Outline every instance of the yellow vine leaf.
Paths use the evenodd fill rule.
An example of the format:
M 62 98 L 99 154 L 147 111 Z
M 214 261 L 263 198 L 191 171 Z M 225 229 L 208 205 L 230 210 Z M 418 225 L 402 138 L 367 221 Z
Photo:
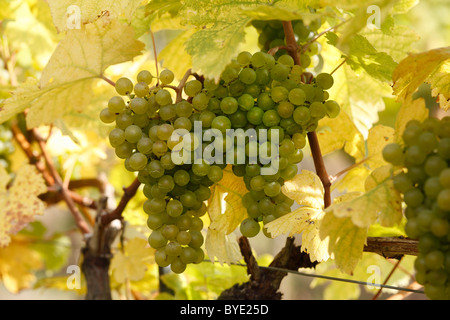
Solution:
M 223 179 L 212 187 L 212 195 L 208 202 L 208 212 L 211 222 L 209 229 L 220 231 L 229 234 L 234 231 L 239 224 L 246 218 L 246 211 L 242 203 L 242 197 L 248 191 L 242 178 L 237 178 L 228 166 L 223 172 Z
M 407 123 L 412 120 L 417 120 L 421 122 L 429 117 L 429 110 L 426 106 L 424 98 L 415 99 L 415 100 L 411 99 L 404 101 L 400 109 L 397 114 L 397 117 L 395 125 L 395 141 L 398 143 L 402 143 L 402 136 L 406 127 Z
M 37 197 L 41 194 L 45 193 L 47 189 L 43 179 L 34 166 L 30 165 L 24 165 L 17 172 L 15 180 L 10 188 L 6 191 L 6 186 L 10 180 L 10 177 L 4 169 L 0 167 L 0 201 L 0 248 L 8 245 L 11 239 L 10 235 L 15 234 L 28 224 L 34 220 L 36 215 L 40 215 L 44 214 L 45 204 Z
M 79 19 L 79 25 L 91 23 L 97 20 L 99 16 L 107 14 L 112 18 L 124 18 L 128 21 L 130 21 L 135 11 L 141 4 L 142 0 L 134 0 L 130 1 L 126 0 L 119 0 L 111 1 L 103 0 L 99 1 L 81 0 L 48 0 L 54 24 L 59 33 L 77 27 L 77 19 Z
M 310 171 L 306 170 L 302 170 L 300 174 L 296 175 L 292 180 L 286 181 L 282 188 L 282 192 L 288 197 L 296 201 L 299 205 L 303 205 L 311 208 L 318 209 L 322 209 L 324 205 L 324 189 L 320 179 L 316 174 Z
M 326 155 L 343 148 L 346 153 L 358 160 L 361 160 L 365 155 L 364 137 L 344 110 L 342 110 L 338 117 L 333 119 L 325 118 L 321 120 L 319 124 L 318 137 L 323 155 Z
M 392 180 L 385 176 L 386 170 L 381 177 L 372 175 L 369 179 L 374 179 L 378 182 L 375 186 L 371 185 L 371 189 L 350 200 L 334 203 L 324 211 L 331 212 L 338 218 L 350 218 L 352 223 L 356 226 L 362 228 L 368 228 L 373 224 L 378 221 L 383 225 L 389 227 L 395 224 L 400 223 L 402 215 L 402 203 L 401 196 L 394 187 Z M 378 170 L 384 170 L 383 167 Z
M 29 243 L 26 241 L 21 241 L 18 237 L 14 237 L 8 247 L 0 248 L 0 278 L 7 290 L 15 294 L 21 291 L 21 290 L 30 288 L 36 280 L 36 277 L 33 271 L 42 268 L 43 264 L 41 257 L 37 251 L 31 249 Z
M 242 257 L 237 241 L 223 232 L 208 228 L 205 243 L 205 248 L 209 257 L 213 262 L 216 257 L 219 264 L 238 262 Z
M 211 222 L 208 228 L 205 244 L 208 254 L 212 260 L 215 256 L 221 264 L 226 263 L 235 262 L 241 258 L 240 252 L 236 241 L 227 236 L 234 231 L 247 216 L 245 207 L 242 204 L 242 197 L 247 191 L 245 184 L 242 178 L 237 178 L 231 170 L 230 165 L 223 170 L 223 176 L 222 180 L 211 188 L 212 193 L 211 197 L 208 201 L 208 214 Z
M 149 264 L 153 262 L 153 256 L 154 250 L 148 246 L 148 243 L 146 239 L 136 237 L 129 240 L 124 246 L 123 251 L 119 250 L 115 253 L 111 263 L 111 271 L 115 279 L 119 283 L 123 283 L 127 280 L 134 281 L 139 281 L 144 277 Z
M 319 235 L 322 241 L 328 240 L 328 250 L 333 258 L 334 256 L 336 266 L 343 272 L 350 274 L 352 273 L 362 256 L 364 245 L 366 241 L 368 229 L 367 227 L 360 228 L 352 222 L 352 218 L 348 216 L 340 217 L 335 214 L 334 209 L 337 206 L 342 203 L 347 203 L 356 197 L 357 200 L 360 196 L 360 193 L 349 193 L 334 200 L 334 204 L 327 209 L 326 213 L 320 221 L 319 230 Z
M 325 261 L 329 259 L 328 249 L 328 245 L 327 241 L 322 241 L 319 236 L 319 232 L 318 221 L 323 218 L 324 196 L 324 189 L 319 177 L 311 171 L 301 170 L 303 171 L 291 180 L 285 182 L 282 191 L 288 197 L 296 201 L 301 207 L 283 216 L 276 219 L 265 226 L 268 233 L 274 238 L 283 235 L 292 236 L 296 234 L 302 234 L 302 250 L 309 253 L 312 261 Z
M 394 138 L 395 132 L 393 128 L 387 126 L 381 125 L 377 125 L 370 129 L 367 141 L 368 158 L 365 163 L 369 168 L 373 170 L 383 165 L 387 164 L 384 160 L 382 156 L 382 151 L 386 145 L 394 142 Z
M 393 87 L 394 93 L 400 101 L 406 102 L 411 99 L 413 95 L 422 83 L 426 82 L 431 84 L 433 97 L 439 96 L 441 107 L 446 111 L 450 106 L 449 100 L 450 98 L 450 78 L 449 73 L 450 51 L 450 47 L 444 47 L 420 53 L 410 54 L 406 59 L 402 60 L 394 72 L 393 77 L 394 84 Z
M 27 127 L 32 128 L 37 127 L 43 124 L 49 124 L 66 114 L 72 113 L 82 113 L 86 105 L 88 105 L 92 95 L 92 85 L 94 80 L 100 78 L 104 72 L 109 66 L 131 60 L 145 48 L 143 43 L 134 39 L 134 32 L 132 28 L 103 16 L 94 23 L 86 25 L 83 30 L 69 30 L 66 36 L 59 44 L 42 73 L 40 81 L 29 80 L 15 91 L 11 98 L 7 99 L 0 108 L 0 124 L 28 108 L 30 108 L 27 115 Z

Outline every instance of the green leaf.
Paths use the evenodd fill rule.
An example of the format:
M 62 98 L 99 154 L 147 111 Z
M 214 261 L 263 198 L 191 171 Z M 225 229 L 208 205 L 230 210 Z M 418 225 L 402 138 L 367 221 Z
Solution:
M 373 78 L 383 81 L 390 82 L 392 78 L 392 74 L 398 64 L 387 54 L 383 52 L 378 52 L 363 35 L 355 35 L 349 42 L 349 54 L 347 62 L 354 70 L 363 69 Z
M 231 2 L 226 0 L 203 1 L 186 0 L 184 6 L 179 14 L 183 18 L 182 23 L 193 25 L 202 29 L 198 31 L 190 38 L 186 44 L 186 50 L 192 57 L 192 61 L 193 71 L 202 74 L 206 77 L 218 80 L 222 72 L 232 59 L 236 57 L 239 51 L 240 46 L 245 38 L 245 28 L 252 19 L 242 14 L 242 9 L 253 8 L 260 4 L 267 3 L 267 1 L 251 0 Z

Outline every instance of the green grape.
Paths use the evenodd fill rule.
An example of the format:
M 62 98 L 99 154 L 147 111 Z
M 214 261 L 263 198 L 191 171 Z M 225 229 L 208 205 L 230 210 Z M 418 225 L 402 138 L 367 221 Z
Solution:
M 228 117 L 224 116 L 217 116 L 217 118 L 216 116 L 212 122 L 211 127 L 211 128 L 220 130 L 222 133 L 226 133 L 227 128 L 228 129 L 231 129 L 232 125 L 231 122 Z
M 226 97 L 221 101 L 220 106 L 221 110 L 226 114 L 232 114 L 237 111 L 239 105 L 236 99 L 232 97 Z
M 160 157 L 167 153 L 168 149 L 166 142 L 157 140 L 157 141 L 154 142 L 152 146 L 152 151 L 156 156 Z
M 199 111 L 205 110 L 208 107 L 209 103 L 209 99 L 207 95 L 205 93 L 201 92 L 196 95 L 195 96 L 192 101 L 192 103 L 195 109 Z
M 269 183 L 264 186 L 264 191 L 266 195 L 270 197 L 274 197 L 281 193 L 281 186 L 278 182 L 274 181 Z
M 242 52 L 240 52 L 237 57 L 237 62 L 242 66 L 247 66 L 251 61 L 252 55 L 250 52 L 244 51 Z
M 178 217 L 182 214 L 183 210 L 183 205 L 180 201 L 173 199 L 171 201 L 170 199 L 166 206 L 166 211 L 169 216 L 174 217 Z
M 331 88 L 332 87 L 334 83 L 334 79 L 333 78 L 330 74 L 326 73 L 321 73 L 316 76 L 316 82 L 318 86 L 324 90 L 327 90 Z
M 166 205 L 166 201 L 164 199 L 160 199 L 152 198 L 154 199 L 147 200 L 144 204 L 144 210 L 147 214 L 152 215 L 160 214 L 164 212 L 165 212 Z
M 311 117 L 316 118 L 320 118 L 318 119 L 324 118 L 327 114 L 327 110 L 325 106 L 322 102 L 313 102 L 310 106 L 310 111 Z
M 114 147 L 114 148 L 125 142 L 125 133 L 122 129 L 118 128 L 114 128 L 109 134 L 109 141 L 112 147 Z
M 152 230 L 156 230 L 163 226 L 164 222 L 164 217 L 162 214 L 158 214 L 150 213 L 147 219 L 147 226 Z
M 259 223 L 254 220 L 255 219 L 247 218 L 241 223 L 240 228 L 242 235 L 249 238 L 254 237 L 260 232 L 260 227 Z
M 294 144 L 294 147 L 297 149 L 303 149 L 306 145 L 307 142 L 306 137 L 304 134 L 298 133 L 294 133 L 296 134 L 293 134 L 291 139 Z
M 250 183 L 251 189 L 256 191 L 260 191 L 264 190 L 265 184 L 266 186 L 266 181 L 263 176 L 259 175 L 252 178 L 251 177 Z
M 139 72 L 137 76 L 137 81 L 139 82 L 143 82 L 149 85 L 151 84 L 153 80 L 153 76 L 150 71 L 145 70 L 143 70 Z
M 382 152 L 383 159 L 387 162 L 391 163 L 395 165 L 399 165 L 403 163 L 404 155 L 403 156 L 403 151 L 399 144 L 393 143 L 392 143 L 385 146 Z
M 266 65 L 266 54 L 262 52 L 256 52 L 252 57 L 250 62 L 254 68 L 261 68 Z
M 443 187 L 444 188 L 449 188 L 450 190 L 450 168 L 446 168 L 440 172 L 439 179 L 440 183 Z
M 305 107 L 298 107 L 294 110 L 293 114 L 293 118 L 296 123 L 300 125 L 305 124 L 311 119 L 311 116 L 309 108 Z
M 291 117 L 294 111 L 295 107 L 291 102 L 287 101 L 284 101 L 279 104 L 278 105 L 276 109 L 278 114 L 281 118 L 287 119 Z
M 253 97 L 249 94 L 242 94 L 238 99 L 238 104 L 243 110 L 247 111 L 254 107 L 255 101 Z
M 176 109 L 175 105 L 165 105 L 167 106 L 162 106 L 159 111 L 159 115 L 161 119 L 165 121 L 169 121 L 176 117 Z
M 157 127 L 156 134 L 157 138 L 163 141 L 167 141 L 169 139 L 172 134 L 174 130 L 174 127 L 170 124 L 165 123 L 158 126 Z
M 147 83 L 145 82 L 138 82 L 134 87 L 134 93 L 135 93 L 137 97 L 144 97 L 149 94 L 149 87 Z
M 115 148 L 115 153 L 118 158 L 123 159 L 129 158 L 132 155 L 133 151 L 133 145 L 126 141 L 125 142 L 119 145 Z
M 142 132 L 141 128 L 135 125 L 129 125 L 131 126 L 127 127 L 124 133 L 126 141 L 127 141 L 130 143 L 137 143 L 142 137 Z
M 418 189 L 414 188 L 415 189 L 408 190 L 404 195 L 404 201 L 408 206 L 412 208 L 416 208 L 418 207 L 424 202 L 425 198 L 423 193 Z
M 254 125 L 259 125 L 262 123 L 264 114 L 264 110 L 258 107 L 253 107 L 253 108 L 249 110 L 247 114 L 247 118 L 248 122 Z
M 273 88 L 271 94 L 272 100 L 279 103 L 280 102 L 288 99 L 289 92 L 287 88 L 280 86 L 278 86 Z
M 410 190 L 414 187 L 412 182 L 408 175 L 404 173 L 400 173 L 402 174 L 397 175 L 393 178 L 393 182 L 395 189 L 401 192 L 401 193 L 405 193 L 406 191 Z
M 151 247 L 155 249 L 158 249 L 164 247 L 167 243 L 167 239 L 165 238 L 160 230 L 156 230 L 152 231 L 148 239 L 148 241 Z
M 278 125 L 280 121 L 280 117 L 277 112 L 276 110 L 269 110 L 264 113 L 263 118 L 262 120 L 264 125 L 268 127 L 276 126 Z
M 275 103 L 274 101 L 269 94 L 264 92 L 264 93 L 259 94 L 257 98 L 257 105 L 260 109 L 265 110 L 269 110 L 274 108 L 275 107 Z M 250 110 L 249 108 L 248 111 Z
M 124 101 L 123 98 L 119 97 L 120 96 L 115 96 L 110 99 L 108 103 L 108 108 L 111 113 L 115 114 L 123 112 L 126 106 Z
M 182 102 L 177 103 L 175 107 L 177 116 L 179 117 L 183 117 L 188 118 L 190 117 L 193 111 L 193 107 L 192 104 L 185 100 L 181 101 Z
M 115 119 L 117 118 L 116 114 L 112 113 L 109 108 L 104 108 L 100 113 L 100 120 L 106 124 L 108 124 L 112 123 L 117 120 Z
M 174 78 L 174 73 L 172 71 L 168 70 L 164 70 L 160 73 L 160 77 L 159 78 L 161 82 L 165 85 L 167 85 L 173 82 Z
M 207 176 L 210 170 L 210 165 L 203 161 L 203 162 L 199 164 L 195 163 L 192 166 L 192 172 L 198 176 L 204 177 L 202 176 Z
M 147 158 L 145 155 L 138 152 L 136 153 L 134 153 L 129 159 L 129 164 L 133 171 L 139 171 L 144 169 L 145 167 L 146 169 L 148 159 Z
M 293 67 L 295 63 L 293 58 L 289 55 L 283 55 L 279 57 L 277 61 L 280 65 L 281 64 L 285 65 L 289 67 Z
M 447 168 L 447 162 L 439 156 L 435 155 L 431 155 L 426 161 L 424 165 L 425 172 L 430 176 L 439 176 L 442 171 Z
M 156 93 L 155 98 L 156 101 L 159 105 L 164 106 L 168 105 L 172 103 L 172 97 L 169 91 L 165 90 L 166 89 L 161 89 Z
M 116 81 L 115 86 L 116 92 L 120 95 L 124 96 L 129 94 L 132 93 L 133 89 L 133 84 L 131 80 L 127 78 L 121 78 Z
M 279 81 L 281 82 L 287 79 L 289 75 L 290 69 L 290 68 L 285 65 L 281 64 L 277 64 L 271 69 L 270 74 L 273 80 Z
M 437 203 L 440 209 L 447 211 L 450 211 L 450 189 L 442 189 L 437 198 Z
M 141 153 L 147 155 L 151 154 L 153 145 L 153 141 L 149 138 L 145 136 L 144 136 L 138 141 L 137 146 L 137 150 Z
M 327 111 L 327 114 L 329 118 L 335 118 L 339 115 L 340 111 L 340 107 L 338 103 L 337 102 L 332 100 L 329 100 L 325 102 L 325 106 Z
M 159 178 L 163 176 L 165 172 L 165 170 L 162 166 L 159 160 L 153 160 L 147 164 L 147 170 L 150 176 L 154 178 Z
M 149 108 L 149 104 L 148 101 L 143 98 L 139 97 L 137 97 L 132 100 L 131 99 L 130 106 L 131 110 L 137 114 L 146 114 Z
M 126 130 L 126 128 L 132 125 L 133 125 L 133 116 L 126 111 L 124 112 L 123 112 L 118 115 L 117 114 L 116 122 L 116 126 L 121 129 L 124 130 Z
M 191 229 L 190 233 L 191 237 L 191 241 L 189 242 L 189 246 L 193 248 L 200 248 L 202 245 L 204 241 L 204 238 L 201 232 L 199 231 L 192 231 Z
M 249 85 L 255 82 L 257 78 L 256 72 L 251 68 L 243 68 L 239 75 L 239 80 L 244 83 L 244 84 Z
M 185 263 L 180 260 L 182 259 L 176 258 L 175 258 L 173 262 L 170 265 L 170 267 L 171 271 L 177 274 L 181 274 L 182 273 L 186 270 L 186 266 L 187 267 Z
M 306 93 L 300 88 L 295 88 L 291 90 L 290 89 L 288 96 L 289 101 L 293 104 L 298 106 L 303 104 L 306 100 Z

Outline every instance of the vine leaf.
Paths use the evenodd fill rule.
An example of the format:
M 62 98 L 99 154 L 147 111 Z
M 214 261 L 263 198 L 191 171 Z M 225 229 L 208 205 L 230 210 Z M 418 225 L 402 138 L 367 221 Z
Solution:
M 138 0 L 127 1 L 123 0 L 108 1 L 104 0 L 99 1 L 81 0 L 48 0 L 48 2 L 51 12 L 54 24 L 58 32 L 63 32 L 69 30 L 68 26 L 71 20 L 76 18 L 76 15 L 79 14 L 80 24 L 85 24 L 92 23 L 98 19 L 98 17 L 107 12 L 110 17 L 115 19 L 123 17 L 128 21 L 130 21 L 135 11 L 140 5 L 142 1 Z M 73 8 L 80 11 L 74 11 L 70 8 Z
M 282 191 L 285 195 L 294 200 L 300 207 L 292 212 L 280 217 L 269 223 L 265 227 L 268 233 L 274 238 L 284 234 L 291 236 L 302 233 L 302 250 L 308 252 L 312 261 L 325 261 L 329 259 L 328 246 L 328 242 L 320 240 L 319 233 L 318 221 L 323 218 L 324 196 L 324 189 L 319 177 L 314 173 L 305 169 L 293 179 L 285 182 Z
M 247 191 L 246 186 L 242 178 L 235 177 L 229 166 L 228 168 L 224 169 L 222 180 L 211 188 L 212 195 L 208 202 L 208 214 L 211 222 L 208 228 L 205 244 L 208 254 L 211 258 L 216 257 L 221 264 L 233 262 L 240 260 L 241 256 L 237 242 L 232 240 L 227 236 L 234 231 L 247 216 L 246 211 L 242 204 L 242 197 Z
M 394 84 L 393 89 L 394 93 L 397 97 L 398 101 L 406 102 L 411 99 L 413 95 L 422 83 L 426 82 L 431 84 L 433 97 L 439 97 L 441 108 L 445 110 L 450 109 L 450 47 L 444 47 L 420 53 L 409 54 L 409 56 L 402 60 L 394 72 L 393 77 Z
M 146 239 L 138 238 L 137 237 L 129 240 L 124 246 L 123 251 L 118 250 L 113 257 L 110 268 L 115 280 L 119 283 L 125 283 L 126 280 L 134 281 L 138 281 L 144 278 L 148 265 L 153 262 L 153 258 L 154 250 L 149 247 Z
M 35 270 L 40 270 L 43 266 L 42 256 L 36 251 L 32 249 L 29 245 L 30 238 L 25 238 L 22 236 L 14 236 L 9 246 L 0 249 L 0 279 L 7 290 L 15 294 L 19 293 L 21 290 L 30 288 L 35 283 L 36 279 Z
M 417 120 L 421 122 L 429 117 L 429 110 L 426 106 L 425 100 L 422 98 L 414 100 L 410 99 L 404 102 L 401 107 L 397 114 L 397 117 L 395 125 L 395 138 L 397 143 L 402 143 L 402 136 L 408 122 L 412 120 Z
M 81 113 L 89 102 L 93 94 L 92 87 L 94 79 L 101 77 L 103 73 L 109 66 L 131 60 L 145 48 L 143 43 L 134 39 L 134 32 L 132 28 L 107 17 L 103 17 L 94 23 L 86 25 L 85 30 L 69 30 L 66 36 L 59 44 L 42 74 L 39 84 L 34 80 L 29 80 L 15 91 L 12 97 L 6 100 L 0 110 L 0 124 L 8 119 L 30 107 L 27 117 L 27 127 L 33 128 L 43 124 L 49 124 L 66 114 L 75 113 Z
M 260 4 L 268 3 L 268 1 L 258 0 L 245 0 L 233 2 L 226 0 L 207 1 L 205 0 L 186 0 L 179 14 L 182 18 L 182 23 L 196 26 L 201 29 L 194 34 L 186 43 L 186 50 L 192 57 L 192 66 L 193 71 L 203 75 L 208 78 L 218 80 L 223 70 L 239 52 L 239 48 L 245 38 L 245 29 L 247 24 L 253 19 L 242 14 L 242 9 L 255 7 Z
M 38 198 L 39 195 L 45 193 L 47 190 L 43 177 L 39 174 L 34 166 L 28 165 L 24 165 L 18 171 L 11 187 L 7 190 L 6 187 L 10 180 L 10 177 L 3 167 L 0 167 L 0 243 L 0 247 L 6 247 L 11 241 L 10 235 L 15 234 L 35 219 L 35 215 L 43 215 L 45 207 L 44 203 Z

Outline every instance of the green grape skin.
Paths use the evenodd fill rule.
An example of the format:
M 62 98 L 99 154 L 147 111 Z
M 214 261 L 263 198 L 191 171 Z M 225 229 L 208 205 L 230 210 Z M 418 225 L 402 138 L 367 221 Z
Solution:
M 255 102 L 253 97 L 249 94 L 243 94 L 237 99 L 239 107 L 245 111 L 247 111 L 254 107 Z
M 303 104 L 306 100 L 306 93 L 300 88 L 295 88 L 291 90 L 290 89 L 288 96 L 289 101 L 293 104 L 298 106 Z
M 151 247 L 155 249 L 158 249 L 164 247 L 167 243 L 167 239 L 163 236 L 161 231 L 159 230 L 155 230 L 153 231 L 152 231 L 148 239 L 148 241 Z
M 220 106 L 221 109 L 224 113 L 229 115 L 232 114 L 237 111 L 238 107 L 239 107 L 238 102 L 235 98 L 231 97 L 226 97 L 221 101 Z
M 294 110 L 293 114 L 293 118 L 296 123 L 300 125 L 307 123 L 311 118 L 310 110 L 308 108 L 304 107 L 298 107 Z
M 168 149 L 166 142 L 157 140 L 159 141 L 155 141 L 152 146 L 152 151 L 156 156 L 161 157 L 167 153 Z
M 325 106 L 322 102 L 313 102 L 310 106 L 310 111 L 311 117 L 320 119 L 324 118 L 327 114 L 327 110 Z
M 274 80 L 282 82 L 288 78 L 290 70 L 290 68 L 285 65 L 281 64 L 276 64 L 270 71 L 271 78 Z
M 265 126 L 270 127 L 276 126 L 278 125 L 280 121 L 280 117 L 277 112 L 276 110 L 269 110 L 264 113 L 262 121 Z
M 119 128 L 114 128 L 109 134 L 109 139 L 110 145 L 114 148 L 125 142 L 125 131 Z
M 187 265 L 178 258 L 175 258 L 170 265 L 170 267 L 171 271 L 177 274 L 179 274 L 183 273 L 186 269 Z
M 166 85 L 167 85 L 173 82 L 174 78 L 174 73 L 171 71 L 166 69 L 166 70 L 161 71 L 159 78 L 161 82 L 162 83 Z
M 265 111 L 268 110 L 275 108 L 275 102 L 272 98 L 268 93 L 264 92 L 264 93 L 259 94 L 257 98 L 257 107 Z M 248 111 L 250 110 L 252 109 L 248 109 Z
M 273 88 L 271 94 L 272 100 L 278 103 L 280 102 L 288 99 L 289 92 L 287 88 L 280 86 L 278 86 Z
M 391 163 L 395 165 L 401 165 L 403 162 L 404 157 L 403 152 L 403 151 L 400 145 L 395 143 L 392 143 L 385 146 L 382 152 L 383 159 L 387 162 Z
M 259 234 L 260 230 L 260 226 L 258 222 L 257 223 L 254 219 L 248 218 L 243 221 L 242 222 L 240 226 L 240 232 L 241 232 L 243 236 L 250 238 L 254 237 Z
M 130 143 L 137 143 L 142 137 L 142 133 L 143 135 L 141 128 L 135 125 L 131 125 L 126 128 L 125 133 L 124 131 L 126 141 L 127 141 Z
M 166 211 L 169 216 L 174 217 L 178 217 L 182 214 L 183 210 L 183 206 L 181 202 L 177 200 L 173 199 L 169 201 L 166 206 Z
M 116 92 L 120 95 L 124 96 L 129 94 L 132 93 L 133 89 L 133 84 L 131 80 L 127 78 L 121 78 L 116 81 L 115 86 Z
M 145 70 L 143 70 L 139 72 L 137 76 L 137 81 L 139 82 L 143 82 L 149 85 L 151 84 L 153 80 L 153 76 L 150 71 Z
M 280 65 L 281 64 L 285 65 L 289 67 L 293 67 L 295 63 L 293 58 L 289 55 L 283 55 L 279 57 L 277 61 Z
M 187 82 L 186 83 L 184 87 L 184 91 L 188 97 L 195 97 L 202 89 L 202 83 L 198 80 L 194 79 L 196 80 L 191 80 Z
M 147 226 L 148 226 L 150 230 L 156 230 L 160 228 L 164 223 L 164 215 L 162 214 L 158 214 L 152 213 L 148 215 L 147 222 Z
M 138 141 L 137 146 L 137 151 L 141 153 L 147 155 L 151 154 L 153 145 L 153 141 L 149 138 L 147 137 L 143 137 Z
M 264 114 L 264 110 L 258 107 L 253 107 L 253 108 L 249 110 L 247 114 L 247 118 L 248 122 L 254 125 L 258 125 L 262 124 Z
M 124 101 L 122 97 L 118 96 L 115 96 L 111 98 L 108 103 L 108 109 L 109 109 L 111 113 L 116 114 L 123 112 L 126 106 Z
M 202 245 L 204 241 L 204 238 L 201 232 L 199 231 L 191 231 L 190 229 L 191 241 L 189 242 L 189 246 L 193 248 L 200 248 Z
M 126 140 L 125 142 L 121 144 L 115 148 L 115 153 L 118 158 L 123 159 L 129 158 L 132 155 L 134 147 L 128 142 Z
M 139 115 L 145 114 L 147 113 L 149 106 L 149 105 L 148 101 L 143 98 L 139 97 L 135 97 L 132 101 L 131 99 L 130 106 L 131 110 L 137 114 L 141 114 Z
M 281 186 L 278 182 L 274 181 L 269 183 L 264 186 L 264 191 L 266 195 L 270 197 L 274 197 L 281 193 Z
M 146 169 L 148 159 L 147 158 L 144 154 L 137 152 L 138 153 L 134 153 L 129 159 L 129 164 L 131 168 L 135 171 L 139 171 L 144 169 L 145 167 Z
M 191 235 L 188 231 L 182 230 L 180 231 L 179 231 L 176 237 L 176 241 L 182 245 L 188 245 L 191 241 Z
M 425 162 L 424 167 L 425 172 L 430 176 L 439 176 L 442 171 L 447 168 L 447 162 L 439 156 L 435 155 L 431 155 Z
M 339 104 L 335 101 L 331 100 L 329 100 L 325 102 L 325 106 L 327 111 L 327 114 L 329 118 L 337 118 L 340 113 L 340 108 Z
M 257 78 L 256 72 L 251 68 L 243 68 L 239 75 L 239 80 L 244 83 L 244 84 L 249 85 L 255 82 Z
M 115 115 L 117 114 L 112 113 L 109 108 L 105 108 L 100 112 L 100 116 L 99 116 L 101 121 L 106 124 L 110 124 L 116 121 L 117 116 Z
M 295 107 L 291 102 L 287 101 L 284 101 L 279 104 L 278 104 L 276 109 L 278 114 L 281 118 L 287 119 L 291 117 L 295 109 Z
M 231 129 L 232 125 L 231 122 L 228 117 L 224 116 L 218 116 L 212 121 L 211 128 L 216 129 L 217 129 L 223 133 L 226 133 L 226 130 Z
M 251 53 L 247 51 L 244 51 L 239 53 L 236 60 L 241 66 L 245 66 L 249 65 L 251 61 L 252 55 Z
M 328 90 L 329 89 L 333 86 L 334 82 L 334 80 L 332 76 L 330 74 L 326 73 L 321 73 L 317 75 L 316 80 L 317 85 L 324 90 Z
M 165 170 L 162 166 L 159 160 L 153 160 L 147 164 L 147 170 L 149 174 L 152 178 L 159 178 L 163 176 L 165 172 Z
M 134 87 L 134 92 L 137 97 L 142 97 L 140 98 L 147 96 L 149 93 L 149 87 L 147 83 L 145 82 L 138 82 Z

